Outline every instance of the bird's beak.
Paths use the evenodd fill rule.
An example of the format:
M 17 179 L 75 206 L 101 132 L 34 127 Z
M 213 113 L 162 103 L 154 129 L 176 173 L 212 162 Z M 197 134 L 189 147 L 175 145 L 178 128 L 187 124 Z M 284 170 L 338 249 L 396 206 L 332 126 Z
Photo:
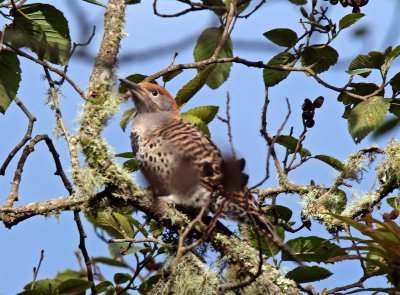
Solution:
M 142 91 L 142 87 L 140 85 L 126 79 L 119 79 L 122 85 L 123 85 L 128 88 L 131 92 L 136 93 L 138 93 Z

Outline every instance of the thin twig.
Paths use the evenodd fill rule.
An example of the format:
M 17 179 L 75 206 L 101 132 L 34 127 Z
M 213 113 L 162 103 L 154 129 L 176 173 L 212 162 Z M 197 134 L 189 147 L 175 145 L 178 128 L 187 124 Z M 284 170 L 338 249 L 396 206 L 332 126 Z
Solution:
M 4 43 L 4 45 L 10 48 L 18 55 L 26 58 L 32 61 L 45 67 L 51 71 L 56 73 L 65 79 L 83 99 L 87 99 L 86 98 L 84 93 L 78 86 L 66 73 L 59 69 L 52 66 L 48 63 L 45 61 L 36 58 L 18 49 L 7 43 Z
M 31 139 L 32 135 L 33 126 L 36 119 L 25 106 L 16 96 L 14 100 L 27 117 L 29 121 L 27 130 L 23 138 L 22 139 L 13 149 L 8 155 L 2 166 L 0 168 L 0 175 L 5 175 L 5 172 L 9 164 L 13 158 L 24 145 Z
M 32 291 L 35 287 L 35 284 L 37 277 L 38 274 L 40 269 L 41 264 L 44 258 L 44 250 L 41 250 L 39 261 L 37 267 L 34 267 L 33 270 L 33 279 L 31 285 L 31 289 Z
M 87 251 L 85 243 L 86 235 L 84 231 L 82 223 L 79 215 L 79 211 L 74 211 L 74 219 L 76 223 L 80 237 L 79 248 L 81 251 L 84 258 L 85 263 L 87 272 L 87 276 L 88 280 L 92 283 L 91 289 L 92 295 L 96 295 L 97 293 L 94 282 L 91 260 Z

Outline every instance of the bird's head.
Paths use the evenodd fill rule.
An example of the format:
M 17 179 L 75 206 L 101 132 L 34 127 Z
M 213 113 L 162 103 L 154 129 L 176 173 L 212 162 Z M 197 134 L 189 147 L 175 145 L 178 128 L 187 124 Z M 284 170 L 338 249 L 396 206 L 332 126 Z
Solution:
M 175 114 L 179 113 L 177 105 L 175 101 L 171 95 L 166 89 L 159 85 L 147 82 L 142 82 L 138 84 L 125 79 L 120 79 L 121 83 L 128 88 L 134 101 L 136 109 L 138 114 L 146 113 L 159 112 L 170 112 Z

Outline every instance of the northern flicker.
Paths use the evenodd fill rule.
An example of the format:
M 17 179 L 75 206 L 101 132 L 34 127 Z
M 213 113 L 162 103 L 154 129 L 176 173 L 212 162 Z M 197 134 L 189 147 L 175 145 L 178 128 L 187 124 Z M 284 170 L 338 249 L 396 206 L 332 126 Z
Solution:
M 139 163 L 140 169 L 152 188 L 154 194 L 158 197 L 169 200 L 176 204 L 199 209 L 209 202 L 209 211 L 216 212 L 223 205 L 222 216 L 242 222 L 249 223 L 254 223 L 285 252 L 294 258 L 294 256 L 275 234 L 272 224 L 262 216 L 261 211 L 246 188 L 247 180 L 246 175 L 242 173 L 244 166 L 244 161 L 225 161 L 216 145 L 195 126 L 180 117 L 177 105 L 170 93 L 164 88 L 156 84 L 145 82 L 137 84 L 125 79 L 119 80 L 129 89 L 137 111 L 131 131 L 131 141 L 133 152 Z

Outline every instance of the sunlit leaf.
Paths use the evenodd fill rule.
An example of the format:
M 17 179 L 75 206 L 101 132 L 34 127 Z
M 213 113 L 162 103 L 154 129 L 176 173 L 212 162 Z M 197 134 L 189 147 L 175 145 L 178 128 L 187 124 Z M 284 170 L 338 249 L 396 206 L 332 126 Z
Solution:
M 39 59 L 44 59 L 56 64 L 64 64 L 68 61 L 71 49 L 71 44 L 69 32 L 68 23 L 62 12 L 57 9 L 54 6 L 47 4 L 36 3 L 24 5 L 17 10 L 11 10 L 14 17 L 14 21 L 12 26 L 6 30 L 5 40 L 12 43 L 15 47 L 28 47 L 33 51 L 38 54 Z
M 324 155 L 315 155 L 317 156 L 313 156 L 313 158 L 317 159 L 329 165 L 335 169 L 339 171 L 343 171 L 344 167 L 344 165 L 342 162 L 335 158 L 330 156 Z
M 303 157 L 307 156 L 311 156 L 311 154 L 307 149 L 303 148 L 302 144 L 298 144 L 298 139 L 294 138 L 293 136 L 285 135 L 281 135 L 276 138 L 275 143 L 276 143 L 285 147 L 290 153 L 294 153 L 297 147 L 297 153 L 299 153 Z
M 389 109 L 390 105 L 388 101 L 382 97 L 373 97 L 358 104 L 351 112 L 348 118 L 348 128 L 351 135 L 354 141 L 358 144 L 363 139 L 372 131 L 376 128 L 385 120 L 386 114 Z
M 219 107 L 210 105 L 208 106 L 202 106 L 193 108 L 189 110 L 182 114 L 180 115 L 190 115 L 195 116 L 202 120 L 205 124 L 209 124 L 215 117 L 218 112 Z
M 352 13 L 343 17 L 339 22 L 339 28 L 340 30 L 345 29 L 351 26 L 361 19 L 361 18 L 365 16 L 365 14 L 361 13 Z
M 90 281 L 83 279 L 72 279 L 61 282 L 57 288 L 58 293 L 61 294 L 68 294 L 78 292 L 84 292 L 84 291 L 92 286 L 92 284 Z

